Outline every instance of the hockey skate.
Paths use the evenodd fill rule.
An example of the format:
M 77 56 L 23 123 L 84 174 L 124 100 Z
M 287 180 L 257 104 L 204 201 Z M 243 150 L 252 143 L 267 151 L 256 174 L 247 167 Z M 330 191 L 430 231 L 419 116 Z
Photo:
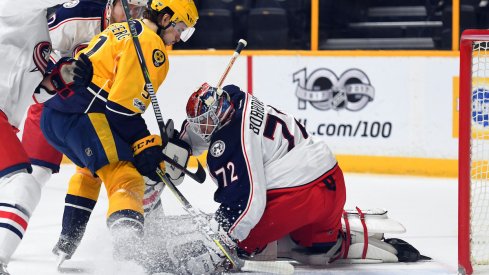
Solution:
M 51 252 L 57 256 L 57 267 L 59 268 L 64 261 L 67 260 L 71 259 L 72 256 L 77 248 L 78 244 L 66 238 L 62 237 L 60 237 L 60 238 L 55 246 Z

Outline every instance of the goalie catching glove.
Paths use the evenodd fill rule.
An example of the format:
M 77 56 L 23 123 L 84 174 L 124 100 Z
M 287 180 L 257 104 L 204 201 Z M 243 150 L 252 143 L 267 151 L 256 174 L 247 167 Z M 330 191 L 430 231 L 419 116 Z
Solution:
M 93 74 L 93 66 L 88 56 L 84 54 L 81 54 L 78 59 L 75 59 L 67 57 L 61 58 L 46 75 L 49 81 L 52 86 L 52 90 L 42 84 L 39 85 L 34 92 L 33 97 L 36 103 L 43 103 L 58 93 L 63 99 L 70 97 L 74 93 L 77 88 L 85 88 L 90 84 Z
M 163 147 L 167 144 L 162 144 L 162 140 L 160 136 L 156 135 L 149 135 L 135 142 L 132 146 L 133 153 L 134 157 L 134 165 L 140 174 L 147 177 L 156 182 L 160 182 L 161 180 L 159 175 L 157 174 L 156 169 L 160 168 L 163 173 L 165 172 L 165 164 L 163 161 Z

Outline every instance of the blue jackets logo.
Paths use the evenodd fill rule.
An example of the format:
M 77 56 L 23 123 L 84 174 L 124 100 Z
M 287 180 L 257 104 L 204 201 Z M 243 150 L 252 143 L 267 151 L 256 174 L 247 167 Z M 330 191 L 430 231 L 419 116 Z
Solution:
M 210 154 L 214 157 L 219 157 L 224 153 L 225 149 L 225 144 L 223 141 L 219 140 L 215 142 L 210 146 Z
M 332 70 L 325 68 L 316 69 L 308 75 L 306 67 L 293 74 L 293 82 L 297 82 L 296 95 L 298 99 L 298 108 L 302 110 L 306 109 L 308 101 L 315 109 L 326 111 L 331 109 L 335 110 L 346 109 L 352 111 L 358 111 L 362 109 L 371 101 L 373 101 L 376 89 L 372 86 L 368 77 L 363 71 L 353 68 L 344 72 L 338 77 Z

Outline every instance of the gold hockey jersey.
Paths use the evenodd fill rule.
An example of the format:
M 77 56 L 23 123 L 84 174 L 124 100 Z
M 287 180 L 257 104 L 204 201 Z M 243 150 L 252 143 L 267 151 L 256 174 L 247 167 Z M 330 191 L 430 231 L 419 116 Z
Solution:
M 130 144 L 135 141 L 150 134 L 141 115 L 147 108 L 150 103 L 149 93 L 145 89 L 145 82 L 134 43 L 127 23 L 115 23 L 99 34 L 93 37 L 88 46 L 77 55 L 84 53 L 89 56 L 93 66 L 93 75 L 92 82 L 87 88 L 77 89 L 74 93 L 66 94 L 58 94 L 46 102 L 45 106 L 67 113 L 105 113 L 111 128 Z M 139 40 L 151 82 L 156 92 L 166 77 L 169 69 L 167 54 L 163 40 L 150 28 L 140 20 L 136 20 L 135 24 Z
M 95 87 L 88 87 L 90 93 L 100 95 L 99 91 L 93 89 L 98 89 L 108 93 L 107 100 L 135 113 L 143 113 L 150 103 L 149 95 L 145 88 L 145 83 L 141 67 L 139 63 L 133 40 L 127 23 L 117 23 L 111 25 L 104 31 L 93 38 L 87 48 L 82 51 L 89 56 L 94 68 L 94 73 L 92 81 Z M 156 92 L 166 77 L 169 67 L 165 46 L 162 39 L 152 30 L 141 21 L 137 19 L 136 26 L 138 37 L 149 74 L 151 82 Z

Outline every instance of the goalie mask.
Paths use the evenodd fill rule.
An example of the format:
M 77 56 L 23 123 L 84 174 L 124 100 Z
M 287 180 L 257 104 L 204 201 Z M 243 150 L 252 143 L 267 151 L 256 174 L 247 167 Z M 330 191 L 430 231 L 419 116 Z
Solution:
M 186 106 L 187 120 L 189 123 L 192 130 L 203 138 L 207 142 L 209 142 L 213 133 L 228 123 L 231 117 L 234 113 L 234 108 L 233 104 L 230 100 L 229 95 L 223 90 L 212 87 L 208 84 L 204 83 L 189 98 Z

